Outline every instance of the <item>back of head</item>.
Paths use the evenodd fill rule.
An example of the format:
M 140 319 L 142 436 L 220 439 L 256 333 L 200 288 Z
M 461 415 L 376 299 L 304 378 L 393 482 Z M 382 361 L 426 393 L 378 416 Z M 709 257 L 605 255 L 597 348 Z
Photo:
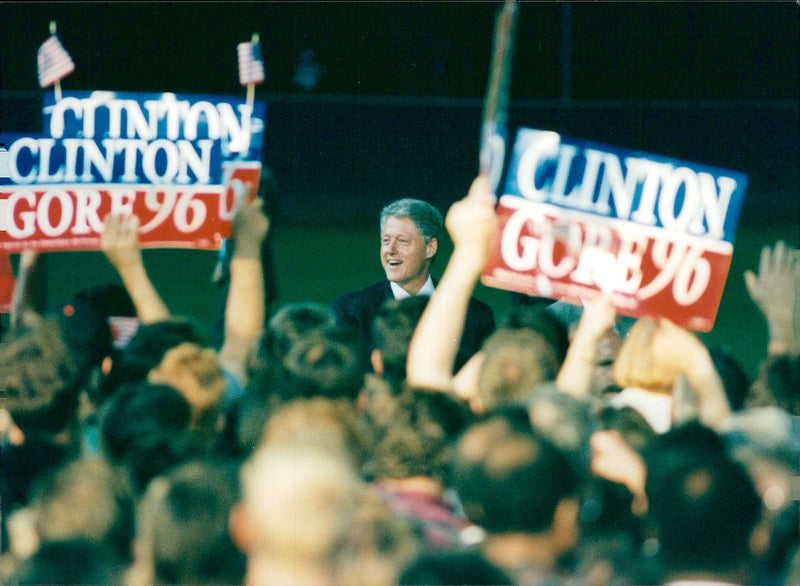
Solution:
M 426 243 L 434 238 L 439 239 L 444 227 L 444 223 L 442 215 L 436 208 L 427 202 L 418 199 L 404 198 L 393 202 L 385 206 L 381 211 L 379 223 L 382 230 L 387 217 L 410 218 L 424 238 Z
M 558 372 L 559 364 L 551 346 L 538 331 L 526 328 L 519 329 L 499 329 L 494 331 L 483 344 L 482 351 L 485 356 L 480 372 L 478 384 L 478 392 L 485 409 L 489 410 L 500 404 L 526 401 L 535 387 L 543 383 L 554 380 Z
M 168 350 L 186 342 L 205 346 L 204 340 L 193 323 L 183 318 L 170 318 L 165 320 L 140 325 L 136 332 L 122 351 L 115 354 L 111 370 L 102 382 L 99 401 L 103 401 L 121 384 L 145 379 L 150 370 L 159 364 Z
M 458 435 L 471 421 L 472 415 L 465 403 L 446 393 L 416 389 L 406 389 L 399 396 L 386 392 L 379 396 L 373 396 L 367 407 L 365 415 L 374 434 L 375 442 L 364 468 L 365 476 L 371 480 L 401 479 L 417 476 L 425 476 L 441 482 L 445 479 L 450 464 L 452 443 Z
M 544 306 L 533 306 L 521 305 L 512 308 L 503 318 L 498 325 L 498 328 L 506 328 L 513 329 L 528 328 L 541 333 L 552 348 L 559 365 L 563 364 L 570 342 L 568 328 L 552 312 L 546 311 Z
M 293 400 L 279 407 L 268 417 L 263 432 L 262 443 L 273 445 L 306 446 L 322 450 L 329 450 L 342 456 L 351 461 L 358 469 L 362 465 L 370 444 L 368 432 L 359 417 L 353 402 L 345 400 L 322 397 L 313 397 Z
M 151 583 L 178 584 L 239 584 L 244 580 L 245 558 L 233 542 L 228 529 L 228 520 L 231 510 L 238 498 L 238 485 L 235 468 L 221 463 L 203 460 L 194 460 L 181 465 L 151 481 L 139 507 L 137 521 L 137 563 L 150 564 Z
M 151 479 L 196 452 L 197 447 L 190 432 L 191 416 L 191 407 L 183 395 L 173 387 L 142 382 L 124 384 L 108 399 L 99 412 L 99 429 L 102 447 L 105 455 L 113 463 L 125 466 L 130 472 L 134 488 L 138 492 L 143 490 Z
M 64 430 L 77 417 L 78 395 L 78 363 L 63 337 L 62 330 L 54 319 L 39 320 L 29 328 L 11 333 L 0 346 L 0 396 L 3 400 L 3 405 L 10 413 L 15 423 L 28 437 L 39 434 L 52 435 Z
M 800 354 L 782 354 L 767 356 L 760 365 L 756 378 L 753 382 L 746 404 L 751 407 L 774 406 L 781 408 L 793 415 L 800 415 Z
M 490 561 L 481 553 L 477 551 L 447 551 L 443 552 L 427 552 L 420 555 L 405 568 L 398 583 L 402 585 L 426 584 L 427 585 L 454 586 L 466 584 L 475 585 L 510 585 L 514 584 L 510 577 L 501 569 Z
M 344 398 L 355 400 L 363 384 L 365 369 L 363 357 L 357 339 L 346 332 L 335 330 L 319 331 L 315 330 L 303 336 L 294 343 L 282 363 L 286 378 L 285 398 L 321 396 L 332 398 Z
M 614 365 L 614 377 L 618 385 L 623 388 L 634 387 L 653 392 L 669 395 L 678 377 L 681 373 L 660 361 L 658 356 L 659 348 L 655 347 L 652 341 L 657 324 L 651 320 L 639 319 L 633 325 L 624 340 L 617 355 Z
M 497 414 L 471 426 L 459 440 L 453 474 L 453 483 L 464 505 L 468 518 L 491 534 L 512 532 L 537 533 L 550 529 L 553 523 L 556 509 L 561 501 L 571 497 L 577 488 L 575 476 L 564 454 L 551 443 L 537 434 L 508 424 Z
M 668 572 L 691 572 L 724 574 L 737 569 L 750 558 L 750 536 L 760 517 L 761 501 L 750 479 L 742 467 L 728 457 L 721 439 L 712 431 L 697 424 L 688 424 L 653 439 L 645 451 L 647 466 L 646 492 L 649 502 L 648 518 L 655 524 L 660 545 L 660 555 Z
M 260 342 L 260 353 L 264 359 L 274 359 L 281 360 L 287 355 L 292 345 L 306 333 L 317 329 L 324 330 L 335 327 L 336 321 L 335 315 L 330 307 L 314 302 L 297 302 L 284 304 L 273 316 L 269 321 L 268 326 Z
M 114 552 L 105 544 L 83 539 L 71 539 L 44 543 L 32 557 L 21 562 L 15 570 L 12 583 L 37 585 L 46 584 L 122 584 L 126 565 L 117 558 Z
M 358 476 L 348 462 L 329 453 L 306 447 L 264 445 L 257 449 L 242 466 L 240 472 L 243 508 L 239 514 L 247 516 L 255 534 L 249 546 L 248 555 L 265 555 L 278 561 L 308 564 L 327 564 L 340 547 L 355 514 L 363 486 Z
M 98 457 L 82 457 L 39 479 L 34 488 L 30 505 L 34 513 L 36 532 L 42 542 L 66 541 L 79 539 L 111 547 L 120 560 L 129 564 L 134 530 L 134 494 L 125 476 L 120 474 L 103 459 Z
M 148 373 L 148 380 L 153 383 L 172 386 L 181 392 L 191 405 L 193 426 L 212 430 L 216 422 L 216 416 L 222 401 L 225 389 L 224 375 L 216 353 L 213 349 L 203 347 L 193 342 L 183 342 L 167 351 L 159 364 Z
M 400 381 L 405 379 L 408 350 L 413 333 L 429 300 L 428 296 L 418 295 L 399 300 L 391 299 L 383 303 L 373 318 L 372 327 L 372 337 L 375 348 L 380 352 L 384 370 L 383 375 L 391 380 Z

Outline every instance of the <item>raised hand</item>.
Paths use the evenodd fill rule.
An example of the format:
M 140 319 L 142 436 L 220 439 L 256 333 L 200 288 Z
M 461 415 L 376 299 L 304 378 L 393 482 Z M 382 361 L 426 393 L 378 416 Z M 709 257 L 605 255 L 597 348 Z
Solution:
M 775 354 L 800 351 L 800 300 L 800 261 L 796 255 L 800 252 L 789 247 L 783 241 L 778 241 L 774 247 L 764 246 L 761 251 L 758 275 L 749 270 L 744 272 L 745 283 L 749 294 L 764 316 L 768 326 L 769 334 L 768 353 Z

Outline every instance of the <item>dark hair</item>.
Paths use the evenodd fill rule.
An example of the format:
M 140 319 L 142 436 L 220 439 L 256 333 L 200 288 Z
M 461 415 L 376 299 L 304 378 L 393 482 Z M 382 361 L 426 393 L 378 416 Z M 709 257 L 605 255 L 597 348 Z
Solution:
M 239 584 L 244 580 L 246 557 L 233 542 L 228 529 L 228 517 L 238 498 L 238 481 L 236 468 L 214 460 L 193 460 L 177 467 L 152 481 L 141 501 L 138 525 L 144 534 L 143 546 L 152 548 L 156 583 L 169 584 Z
M 402 585 L 414 585 L 419 584 L 447 586 L 454 586 L 466 584 L 473 585 L 510 585 L 514 584 L 510 577 L 499 567 L 492 563 L 479 551 L 468 550 L 466 551 L 444 551 L 426 552 L 419 555 L 403 570 L 398 583 Z
M 100 384 L 100 395 L 97 399 L 98 403 L 106 399 L 121 384 L 145 379 L 150 370 L 160 363 L 168 350 L 184 342 L 191 342 L 205 347 L 205 341 L 195 325 L 187 319 L 175 317 L 151 323 L 141 324 L 127 345 L 122 351 L 115 353 L 111 370 Z
M 293 344 L 307 332 L 318 329 L 327 329 L 336 326 L 336 317 L 330 307 L 314 302 L 297 302 L 284 304 L 269 321 L 268 326 L 261 340 L 260 349 L 265 358 L 273 358 L 282 359 L 287 355 Z
M 185 397 L 173 387 L 141 381 L 122 385 L 105 403 L 98 414 L 101 443 L 104 452 L 111 462 L 125 467 L 130 473 L 134 489 L 138 492 L 143 491 L 149 481 L 172 466 L 198 453 L 200 448 L 189 430 L 191 419 L 191 407 Z
M 418 475 L 425 476 L 444 482 L 448 474 L 452 457 L 451 448 L 453 442 L 472 420 L 472 414 L 465 403 L 451 395 L 442 392 L 407 388 L 396 396 L 388 390 L 374 394 L 370 399 L 365 411 L 365 419 L 375 434 L 375 443 L 364 467 L 364 475 L 371 480 L 379 480 L 389 478 L 405 478 Z
M 552 313 L 545 310 L 545 306 L 534 306 L 521 305 L 512 308 L 502 319 L 498 325 L 498 329 L 504 328 L 509 329 L 529 328 L 539 332 L 552 347 L 559 365 L 563 363 L 570 343 L 568 329 L 561 320 Z
M 655 525 L 660 545 L 659 554 L 668 571 L 703 571 L 722 572 L 731 570 L 750 558 L 750 536 L 760 517 L 761 500 L 743 467 L 728 457 L 722 439 L 713 431 L 693 421 L 652 439 L 644 453 L 648 471 L 645 490 L 649 501 L 648 519 Z
M 537 433 L 511 426 L 498 414 L 486 418 L 469 428 L 459 440 L 452 480 L 469 519 L 491 533 L 522 532 L 535 534 L 552 526 L 556 509 L 562 500 L 575 494 L 577 487 L 576 476 L 566 457 L 557 447 Z
M 409 345 L 415 329 L 428 302 L 429 298 L 423 295 L 419 295 L 397 300 L 391 299 L 384 302 L 373 317 L 372 326 L 373 346 L 380 351 L 384 367 L 384 377 L 398 382 L 404 380 L 406 376 L 406 365 Z

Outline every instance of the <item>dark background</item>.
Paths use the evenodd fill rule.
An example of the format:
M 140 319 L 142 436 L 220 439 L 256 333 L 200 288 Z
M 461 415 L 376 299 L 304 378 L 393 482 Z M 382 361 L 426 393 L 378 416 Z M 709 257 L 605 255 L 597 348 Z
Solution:
M 61 82 L 64 90 L 102 90 L 245 95 L 238 81 L 236 45 L 258 32 L 263 44 L 267 80 L 256 88 L 256 97 L 268 103 L 264 162 L 272 168 L 284 192 L 278 201 L 271 201 L 280 301 L 313 300 L 326 303 L 340 293 L 379 278 L 376 214 L 382 205 L 401 196 L 427 198 L 443 211 L 464 194 L 476 171 L 479 126 L 498 2 L 244 2 L 30 3 L 0 2 L 0 131 L 39 132 L 43 91 L 36 80 L 36 51 L 48 35 L 48 22 L 57 21 L 59 37 L 75 62 L 76 71 Z M 798 121 L 798 4 L 787 2 L 520 3 L 508 125 L 556 130 L 564 135 L 744 171 L 750 179 L 728 284 L 709 342 L 730 347 L 752 370 L 763 350 L 766 331 L 742 284 L 741 271 L 757 267 L 759 248 L 780 238 L 797 247 L 800 236 Z M 197 251 L 145 251 L 149 271 L 171 308 L 208 324 L 215 300 L 213 287 L 200 294 L 195 283 L 208 282 L 214 255 Z M 115 277 L 99 253 L 56 253 L 48 264 L 50 304 L 60 304 L 83 285 Z M 292 82 L 300 54 L 311 48 L 322 73 L 315 87 L 305 90 Z M 506 292 L 479 288 L 478 293 L 501 314 L 509 307 Z

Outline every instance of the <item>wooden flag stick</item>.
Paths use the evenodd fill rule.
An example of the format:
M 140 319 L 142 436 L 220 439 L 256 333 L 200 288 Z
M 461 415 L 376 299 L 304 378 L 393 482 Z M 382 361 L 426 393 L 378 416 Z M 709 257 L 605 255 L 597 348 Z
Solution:
M 246 101 L 248 106 L 252 106 L 254 102 L 255 84 L 253 83 L 248 83 L 247 88 L 247 94 Z M 251 43 L 255 44 L 259 42 L 259 37 L 258 33 L 253 33 L 251 39 Z
M 495 130 L 505 125 L 507 118 L 507 107 L 509 91 L 509 84 L 516 19 L 516 2 L 512 0 L 505 0 L 504 4 L 497 17 L 493 42 L 493 49 L 484 104 L 482 124 L 482 132 L 480 152 L 480 174 L 487 176 L 491 173 L 491 147 L 488 143 Z

